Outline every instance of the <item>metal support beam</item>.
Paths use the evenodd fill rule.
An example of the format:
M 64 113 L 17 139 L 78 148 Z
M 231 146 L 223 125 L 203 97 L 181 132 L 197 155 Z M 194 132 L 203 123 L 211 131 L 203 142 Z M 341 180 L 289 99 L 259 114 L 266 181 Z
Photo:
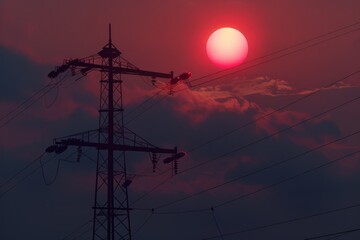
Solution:
M 70 68 L 74 74 L 77 72 L 73 69 L 80 69 L 79 73 L 84 74 L 91 70 L 96 70 L 101 73 L 100 90 L 99 124 L 98 129 L 93 130 L 71 135 L 65 138 L 59 138 L 54 140 L 55 144 L 47 148 L 46 152 L 62 153 L 70 146 L 75 146 L 80 149 L 84 147 L 97 149 L 97 162 L 94 204 L 93 209 L 94 213 L 93 218 L 93 240 L 131 240 L 132 236 L 131 232 L 130 211 L 129 203 L 128 188 L 131 182 L 127 175 L 125 152 L 148 152 L 153 154 L 152 164 L 154 170 L 157 161 L 154 158 L 155 153 L 160 153 L 171 154 L 173 158 L 177 156 L 177 148 L 169 149 L 159 148 L 151 144 L 124 126 L 122 84 L 122 75 L 133 75 L 146 76 L 154 78 L 166 78 L 174 81 L 173 72 L 165 73 L 142 70 L 133 68 L 125 67 L 120 56 L 121 52 L 112 44 L 111 35 L 111 27 L 109 24 L 109 42 L 98 53 L 99 57 L 69 60 L 65 62 L 62 66 L 58 67 L 47 75 L 51 78 L 55 78 L 60 74 L 66 71 Z M 177 81 L 181 80 L 188 75 L 183 74 L 175 79 Z M 93 141 L 93 136 L 97 136 L 97 142 Z

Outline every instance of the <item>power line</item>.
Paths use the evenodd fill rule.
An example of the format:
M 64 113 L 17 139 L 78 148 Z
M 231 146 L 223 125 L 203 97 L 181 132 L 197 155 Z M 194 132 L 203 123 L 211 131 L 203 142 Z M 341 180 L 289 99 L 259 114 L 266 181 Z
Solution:
M 126 117 L 130 115 L 139 109 L 148 102 L 149 102 L 153 99 L 157 97 L 163 90 L 158 91 L 156 94 L 155 94 L 151 96 L 141 103 L 134 108 L 132 109 L 123 116 Z
M 215 215 L 214 209 L 215 208 L 211 207 L 211 213 L 215 223 L 217 229 L 219 233 L 219 235 L 222 240 L 224 240 L 224 236 L 222 232 L 219 224 Z
M 284 160 L 279 161 L 271 164 L 267 166 L 256 170 L 244 175 L 235 178 L 229 181 L 219 185 L 202 191 L 186 197 L 163 204 L 155 208 L 155 210 L 166 207 L 185 200 L 192 197 L 219 187 L 221 187 L 229 183 L 245 178 L 274 167 L 288 162 L 301 157 L 318 150 L 335 143 L 349 138 L 356 135 L 360 133 L 360 130 L 359 130 L 352 133 L 332 141 L 322 144 L 310 149 L 292 156 Z M 264 187 L 252 192 L 230 200 L 222 203 L 213 207 L 216 208 L 228 204 L 246 196 L 249 196 L 260 191 L 262 191 L 273 186 L 278 185 L 284 181 L 290 180 L 299 176 L 297 175 L 289 178 L 281 181 L 277 183 Z M 326 164 L 320 165 L 320 167 L 328 166 L 327 162 Z M 358 151 L 350 154 L 349 156 L 356 154 Z M 309 171 L 304 172 L 306 173 L 299 174 L 301 175 L 305 174 Z M 330 161 L 329 163 L 333 163 L 335 161 Z M 311 171 L 315 170 L 312 167 Z M 337 158 L 335 162 L 339 160 Z M 319 167 L 314 168 L 318 169 Z M 344 158 L 339 158 L 342 159 Z
M 83 236 L 92 230 L 92 226 L 89 227 L 82 232 L 80 234 L 73 237 L 72 240 L 78 240 L 83 239 Z
M 338 208 L 320 212 L 315 213 L 308 215 L 298 217 L 285 220 L 272 223 L 249 228 L 238 231 L 227 233 L 223 233 L 223 236 L 227 237 L 228 236 L 238 235 L 244 233 L 248 232 L 261 230 L 264 229 L 291 223 L 309 219 L 326 215 L 342 212 L 347 210 L 351 210 L 355 208 L 359 208 L 360 206 L 360 202 L 358 203 Z M 203 240 L 207 240 L 219 238 L 221 236 L 213 236 L 209 237 L 203 238 Z
M 356 228 L 354 229 L 346 230 L 339 232 L 332 233 L 321 235 L 314 237 L 312 237 L 304 239 L 305 240 L 311 240 L 318 239 L 326 237 L 330 237 L 332 236 L 346 234 L 355 232 L 360 231 L 360 228 Z
M 260 62 L 249 66 L 226 74 L 218 77 L 215 77 L 209 80 L 193 85 L 192 84 L 192 88 L 194 88 L 220 79 L 224 77 L 233 75 L 233 74 L 237 73 L 256 67 L 282 58 L 299 52 L 307 49 L 321 44 L 340 37 L 356 32 L 360 30 L 360 28 L 356 28 L 356 29 L 343 33 L 337 35 L 311 44 L 301 48 L 285 53 L 281 55 L 277 56 L 271 58 Z M 256 59 L 256 60 L 264 58 L 275 54 L 267 54 L 263 56 Z M 177 92 L 183 91 L 188 89 L 189 88 L 185 88 L 174 91 Z M 287 47 L 289 48 L 284 48 L 287 50 L 294 47 Z M 223 70 L 216 73 L 224 72 L 227 70 Z M 281 52 L 286 50 L 280 50 L 276 52 Z M 198 81 L 198 79 L 196 79 L 192 81 Z M 245 62 L 241 67 L 246 64 Z M 249 61 L 250 64 L 253 61 Z M 305 41 L 308 42 L 309 40 Z
M 328 162 L 319 166 L 310 169 L 300 173 L 284 179 L 280 181 L 274 183 L 265 187 L 259 189 L 255 191 L 248 194 L 237 197 L 224 202 L 217 205 L 214 207 L 218 208 L 236 201 L 255 194 L 259 192 L 263 191 L 281 184 L 287 182 L 296 178 L 314 171 L 318 169 L 322 168 L 338 161 L 354 155 L 359 153 L 360 149 L 356 151 L 351 153 L 344 156 Z M 360 133 L 360 131 L 355 132 L 357 133 L 351 134 L 343 138 L 344 139 L 345 139 L 356 134 Z M 300 155 L 299 153 L 298 157 Z
M 57 167 L 56 169 L 55 176 L 49 181 L 46 179 L 44 167 L 44 163 L 43 163 L 41 158 L 38 160 L 40 161 L 41 171 L 43 179 L 44 184 L 48 186 L 52 185 L 55 182 L 59 172 L 60 168 L 60 164 L 61 162 L 59 158 L 58 160 Z
M 309 215 L 294 218 L 273 223 L 250 228 L 239 231 L 228 233 L 221 233 L 220 235 L 216 236 L 209 237 L 204 239 L 205 240 L 234 235 L 236 235 L 247 232 L 253 231 L 257 231 L 262 229 L 269 228 L 285 224 L 299 221 L 316 217 L 326 215 L 343 211 L 355 208 L 360 207 L 360 203 L 356 203 L 356 204 L 343 207 L 321 212 L 316 213 Z M 318 166 L 307 170 L 300 173 L 284 179 L 276 183 L 267 186 L 251 193 L 243 196 L 244 197 L 252 195 L 259 192 L 270 188 L 283 183 L 317 170 L 324 167 L 359 153 L 360 149 L 356 151 L 338 158 L 331 161 Z M 188 214 L 199 213 L 209 211 L 213 211 L 215 208 L 223 206 L 225 204 L 220 204 L 211 208 L 192 210 L 187 211 L 167 212 L 156 212 L 153 210 L 154 214 L 162 215 L 175 214 Z
M 11 191 L 16 188 L 19 184 L 23 182 L 33 174 L 43 167 L 45 165 L 51 161 L 52 161 L 54 157 L 48 159 L 44 162 L 40 162 L 40 163 L 38 167 L 34 169 L 26 175 L 24 176 L 20 179 L 13 185 L 3 192 L 0 193 L 0 198 L 4 197 L 6 195 Z M 10 179 L 13 179 L 21 173 L 28 168 L 29 165 L 31 165 L 37 161 L 41 159 L 41 158 L 44 154 L 40 157 L 35 159 L 32 163 L 28 165 L 24 168 L 11 177 Z M 67 159 L 71 157 L 75 153 L 71 153 L 64 159 Z M 2 185 L 2 187 L 9 183 L 9 181 L 8 181 Z M 44 178 L 44 183 L 47 184 L 46 180 Z
M 263 191 L 274 187 L 281 184 L 292 180 L 301 176 L 305 175 L 332 164 L 340 161 L 357 154 L 360 152 L 360 150 L 358 150 L 353 152 L 325 163 L 309 169 L 297 174 L 283 179 L 279 181 L 269 185 L 263 187 L 251 192 L 237 197 L 223 202 L 212 207 L 214 209 L 228 204 L 233 202 L 253 195 Z M 145 208 L 134 208 L 135 210 L 146 211 L 151 211 L 155 214 L 165 215 L 180 214 L 189 214 L 205 212 L 211 210 L 211 208 L 205 208 L 189 210 L 177 211 L 173 211 L 159 212 L 154 210 L 165 207 L 169 205 L 170 205 L 170 203 L 168 203 L 160 206 L 156 208 L 149 209 Z
M 227 136 L 237 131 L 253 124 L 265 118 L 283 110 L 301 101 L 322 91 L 321 88 L 307 95 L 305 95 L 285 105 L 259 117 L 241 126 L 231 130 L 205 142 L 192 148 L 188 152 L 190 153 L 199 149 L 209 144 Z M 337 32 L 355 25 L 360 24 L 360 21 L 336 30 L 330 32 L 308 40 L 302 42 L 298 44 L 294 45 L 290 47 L 284 48 L 286 50 L 298 45 L 300 45 L 313 40 L 321 37 L 327 35 Z M 354 72 L 325 86 L 322 88 L 328 88 L 357 74 L 360 72 L 360 69 Z M 148 195 L 155 190 L 164 183 L 159 184 L 148 192 L 145 194 Z M 135 117 L 136 118 L 157 104 L 156 102 L 147 109 Z M 263 58 L 272 54 L 277 53 L 284 50 L 279 50 L 277 51 L 258 58 L 259 59 Z M 322 41 L 319 43 L 311 45 L 312 47 L 319 44 L 335 38 L 333 38 L 326 40 Z M 223 70 L 216 73 L 225 72 L 227 70 Z M 255 67 L 258 65 L 254 65 L 247 68 Z M 356 31 L 360 30 L 360 28 L 355 30 Z M 202 77 L 198 79 L 206 78 Z M 211 76 L 212 74 L 206 75 Z M 347 33 L 352 33 L 352 31 Z M 300 51 L 299 49 L 295 51 Z M 242 69 L 238 71 L 243 71 Z M 134 120 L 133 118 L 130 122 Z M 303 48 L 305 49 L 309 47 Z M 340 36 L 335 36 L 338 37 Z
M 144 221 L 134 232 L 133 235 L 134 236 L 149 222 L 153 215 L 153 213 L 151 213 Z
M 278 135 L 282 133 L 292 129 L 296 127 L 309 121 L 319 117 L 325 114 L 340 108 L 359 99 L 360 97 L 356 97 L 339 105 L 329 109 L 325 111 L 308 118 L 282 129 L 271 134 L 265 136 L 252 142 L 246 144 L 236 148 L 230 151 L 216 157 L 212 159 L 210 159 L 181 171 L 178 173 L 183 173 L 199 167 L 204 165 L 210 162 L 217 160 L 234 153 L 249 147 L 257 144 L 263 141 Z
M 54 83 L 48 84 L 42 88 L 40 89 L 12 110 L 1 118 L 0 121 L 6 120 L 0 125 L 0 129 L 4 127 L 10 123 L 13 120 L 19 116 L 29 108 L 37 102 L 44 96 L 48 93 L 53 89 L 62 85 L 64 82 L 63 78 L 62 80 Z M 80 79 L 84 77 L 85 76 L 81 76 L 76 79 L 73 81 L 77 81 Z
M 190 149 L 189 152 L 192 152 L 197 150 L 207 145 L 227 136 L 235 132 L 253 124 L 272 115 L 285 109 L 295 104 L 321 92 L 323 88 L 328 88 L 333 86 L 340 82 L 341 82 L 347 79 L 360 73 L 360 70 L 357 70 L 337 80 L 332 82 L 329 84 L 317 90 L 306 95 L 300 97 L 272 111 L 246 123 L 225 133 L 213 138 L 212 139 L 205 142 Z
M 45 155 L 45 152 L 43 153 L 38 157 L 33 160 L 29 163 L 23 168 L 17 172 L 12 176 L 8 179 L 2 183 L 1 182 L 0 189 L 5 186 L 5 185 L 9 183 L 19 175 L 34 164 L 41 158 Z
M 313 116 L 303 120 L 295 124 L 289 126 L 276 132 L 263 137 L 247 144 L 241 146 L 231 151 L 218 156 L 212 159 L 203 162 L 188 168 L 180 172 L 177 174 L 181 174 L 187 172 L 204 165 L 212 161 L 214 161 L 241 150 L 259 143 L 270 138 L 280 134 L 293 128 L 297 126 L 305 123 L 311 120 L 319 117 L 327 113 L 335 110 L 359 99 L 360 97 L 356 97 L 354 98 L 334 107 Z M 312 93 L 299 98 L 269 113 L 262 116 L 228 132 L 210 140 L 192 149 L 188 152 L 192 152 L 206 145 L 230 134 L 241 129 L 246 127 L 271 115 L 290 106 L 307 98 L 319 92 L 320 91 L 316 91 Z M 166 179 L 162 182 L 157 185 L 134 202 L 133 204 L 139 201 L 151 193 L 171 179 L 171 177 Z M 360 72 L 360 70 L 357 71 L 326 86 L 327 87 L 331 86 L 343 80 Z M 197 193 L 193 195 L 198 195 Z
M 311 47 L 313 47 L 323 43 L 354 32 L 360 30 L 360 28 L 332 37 L 299 49 L 297 49 L 289 53 L 284 54 L 262 62 L 255 64 L 250 66 L 225 75 L 214 78 L 211 79 L 193 86 L 191 87 L 196 87 L 222 78 L 228 76 L 232 75 L 236 73 L 250 69 L 258 66 L 287 56 L 301 51 Z M 354 26 L 360 24 L 360 21 L 326 33 L 290 46 L 270 53 L 259 57 L 244 63 L 240 67 L 244 67 L 243 66 L 264 58 L 274 55 L 305 44 L 310 42 L 321 38 L 341 31 Z M 229 71 L 233 69 L 239 68 L 238 66 L 228 69 L 222 70 L 212 73 L 203 76 L 192 80 L 191 82 L 195 82 L 208 77 L 211 77 L 218 74 Z M 157 102 L 149 107 L 129 122 L 131 122 L 157 104 Z M 189 88 L 184 88 L 174 92 L 181 92 Z M 162 90 L 156 94 L 156 95 L 162 91 Z
M 147 111 L 151 109 L 153 107 L 158 104 L 162 101 L 168 96 L 166 95 L 160 98 L 154 103 L 147 108 L 142 111 L 126 122 L 125 125 L 128 125 L 129 124 L 143 114 Z M 159 91 L 158 93 L 160 93 Z
M 335 236 L 324 239 L 327 240 L 331 240 L 341 238 L 345 236 L 346 235 L 351 234 L 349 233 L 345 233 L 343 234 L 342 234 Z
M 260 57 L 254 59 L 243 64 L 244 65 L 269 56 L 288 50 L 307 43 L 321 38 L 341 31 L 354 26 L 360 24 L 360 21 L 354 23 L 335 30 L 329 32 L 301 42 L 293 45 L 273 52 Z M 56 87 L 59 82 L 53 84 L 49 84 L 39 90 L 28 99 L 26 100 L 17 107 L 11 111 L 6 115 L 0 119 L 0 121 L 4 119 L 29 101 L 39 93 L 44 90 L 49 86 Z M 360 30 L 360 29 L 355 29 L 355 30 L 347 32 L 311 45 L 304 48 L 298 49 L 290 53 L 294 53 L 319 44 L 336 38 L 356 31 Z M 0 125 L 0 128 L 2 128 L 32 105 L 37 102 L 39 98 L 32 103 L 23 110 L 16 114 L 7 121 L 2 125 Z M 228 71 L 237 67 L 233 68 L 219 71 L 198 78 L 193 80 L 193 82 L 224 72 Z M 257 66 L 258 65 L 252 66 L 239 70 L 229 74 L 230 75 L 253 67 Z M 226 75 L 219 77 L 211 79 L 205 83 L 210 82 L 229 75 L 227 73 Z M 267 61 L 266 62 L 270 61 L 275 60 L 280 57 L 278 57 Z M 202 82 L 196 86 L 202 85 L 206 82 Z M 289 53 L 281 56 L 282 57 L 289 55 Z M 76 81 L 85 76 L 81 76 L 81 77 L 75 80 Z M 42 97 L 44 94 L 43 94 L 39 97 Z M 46 91 L 45 94 L 47 93 L 49 91 Z M 183 90 L 179 90 L 178 92 Z M 265 62 L 261 63 L 262 64 Z M 185 90 L 187 89 L 182 89 Z
M 68 240 L 69 238 L 70 237 L 78 232 L 87 226 L 92 222 L 92 219 L 91 219 L 87 221 L 76 229 L 62 238 L 61 240 Z
M 198 78 L 192 80 L 191 82 L 195 82 L 205 78 L 214 76 L 221 73 L 227 72 L 232 70 L 243 66 L 264 58 L 292 49 L 311 42 L 322 38 L 335 33 L 340 32 L 346 29 L 351 28 L 355 26 L 360 24 L 360 21 L 358 21 L 353 23 L 337 29 L 331 31 L 308 39 L 300 42 L 296 44 L 277 50 L 259 57 L 255 58 L 244 63 L 240 66 L 237 66 L 230 68 L 211 73 Z
M 3 125 L 0 126 L 1 129 L 4 125 L 5 125 L 10 121 L 12 120 L 26 110 L 28 107 L 27 107 L 19 113 L 16 114 L 15 117 L 12 118 Z M 29 107 L 37 101 L 39 99 L 36 99 L 34 103 L 31 103 L 31 105 Z M 203 84 L 202 82 L 201 84 Z M 197 84 L 196 86 L 198 86 Z
M 27 99 L 21 103 L 19 105 L 9 112 L 2 117 L 0 118 L 0 122 L 1 121 L 6 118 L 10 115 L 14 113 L 16 110 L 20 108 L 33 98 L 37 97 L 36 96 L 47 88 L 52 86 L 56 84 L 53 83 L 52 84 L 48 84 L 38 90 L 34 93 Z
M 171 176 L 169 177 L 168 177 L 158 184 L 156 185 L 151 189 L 147 192 L 145 193 L 141 196 L 131 203 L 131 205 L 133 205 L 143 199 L 151 193 L 157 189 L 168 181 L 174 177 Z M 169 170 L 171 170 L 170 168 Z

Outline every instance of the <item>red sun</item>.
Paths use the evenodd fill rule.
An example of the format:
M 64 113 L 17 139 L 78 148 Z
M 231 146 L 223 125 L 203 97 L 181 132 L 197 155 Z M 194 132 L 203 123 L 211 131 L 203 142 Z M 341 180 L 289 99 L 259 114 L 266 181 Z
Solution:
M 248 44 L 246 39 L 244 35 L 239 31 L 233 28 L 227 27 L 219 29 L 212 33 L 207 42 L 206 48 L 209 59 L 215 64 L 223 68 L 228 68 L 236 66 L 242 63 L 246 59 L 248 52 Z

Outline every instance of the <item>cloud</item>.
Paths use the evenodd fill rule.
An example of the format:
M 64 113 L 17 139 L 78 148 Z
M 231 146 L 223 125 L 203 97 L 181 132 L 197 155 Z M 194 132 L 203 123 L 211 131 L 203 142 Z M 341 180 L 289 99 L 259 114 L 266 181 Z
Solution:
M 195 125 L 205 121 L 210 115 L 224 112 L 243 113 L 250 110 L 260 111 L 261 109 L 260 105 L 247 99 L 246 97 L 257 94 L 269 96 L 277 96 L 287 94 L 294 89 L 284 80 L 273 80 L 267 77 L 259 77 L 254 79 L 225 82 L 220 85 L 201 87 L 197 89 L 187 89 L 187 90 L 175 95 L 175 110 L 190 119 Z
M 225 158 L 220 161 L 211 162 L 207 164 L 206 168 L 196 171 L 192 171 L 188 173 L 182 171 L 197 164 L 199 162 L 203 162 L 209 159 L 202 159 L 196 158 L 196 161 L 189 157 L 179 160 L 179 170 L 180 174 L 176 175 L 171 179 L 167 179 L 172 175 L 171 171 L 166 171 L 161 174 L 158 173 L 151 176 L 143 177 L 135 177 L 132 186 L 131 184 L 132 189 L 138 192 L 147 192 L 155 186 L 165 181 L 166 183 L 157 189 L 157 193 L 165 195 L 182 194 L 189 195 L 222 184 L 231 178 L 238 170 L 238 169 L 253 165 L 255 160 L 248 156 L 242 156 L 244 157 L 230 158 Z M 221 187 L 221 193 L 230 196 L 234 194 L 234 189 L 237 189 L 235 194 L 251 191 L 259 188 L 262 184 L 255 183 L 251 183 L 244 181 L 238 181 Z M 135 166 L 135 172 L 149 172 L 150 168 L 150 161 L 147 159 L 140 162 Z M 214 191 L 209 191 L 208 194 L 213 197 L 216 197 L 216 190 Z M 172 169 L 170 164 L 166 165 L 166 169 Z M 164 166 L 159 162 L 159 167 L 164 168 Z
M 175 97 L 174 109 L 179 113 L 190 119 L 192 123 L 197 124 L 205 121 L 210 115 L 218 113 L 226 112 L 230 112 L 241 113 L 249 110 L 258 108 L 257 104 L 251 102 L 244 98 L 239 96 L 235 96 L 230 93 L 226 91 L 218 90 L 220 89 L 209 91 L 209 89 L 200 89 L 198 90 L 190 90 L 177 95 Z
M 256 131 L 259 133 L 273 134 L 274 133 L 280 129 L 291 126 L 300 122 L 304 120 L 310 116 L 308 114 L 294 111 L 290 111 L 276 112 L 275 113 L 273 109 L 267 109 L 267 110 L 260 112 L 259 113 L 255 115 L 255 119 L 259 119 L 263 116 L 266 115 L 270 115 L 256 122 Z M 298 129 L 302 130 L 301 126 L 298 127 Z
M 217 113 L 226 112 L 243 113 L 250 110 L 262 113 L 270 111 L 263 108 L 262 103 L 250 100 L 251 96 L 259 95 L 271 97 L 301 96 L 320 91 L 339 90 L 360 87 L 355 83 L 339 82 L 331 86 L 311 89 L 298 90 L 287 81 L 279 79 L 273 79 L 267 76 L 262 76 L 251 79 L 244 79 L 236 78 L 226 81 L 225 80 L 220 84 L 192 89 L 191 87 L 185 91 L 175 94 L 176 103 L 175 104 L 175 110 L 190 119 L 195 125 L 205 121 L 210 115 Z M 288 112 L 285 114 L 277 114 L 278 121 L 288 121 L 292 118 L 304 117 L 305 114 L 293 112 Z M 184 84 L 179 84 L 183 87 L 189 87 Z M 177 87 L 175 87 L 175 93 Z
M 225 91 L 234 95 L 243 97 L 247 96 L 254 95 L 276 96 L 285 95 L 291 93 L 294 89 L 287 81 L 278 79 L 272 79 L 266 76 L 262 76 L 252 79 L 234 79 L 229 82 L 222 83 L 221 85 L 217 86 L 213 89 L 208 89 L 208 91 L 214 91 L 218 90 Z
M 307 95 L 316 92 L 320 91 L 324 91 L 340 89 L 344 89 L 351 88 L 360 87 L 359 83 L 355 84 L 357 83 L 352 84 L 342 81 L 330 86 L 326 87 L 316 88 L 304 90 L 294 93 L 294 95 Z

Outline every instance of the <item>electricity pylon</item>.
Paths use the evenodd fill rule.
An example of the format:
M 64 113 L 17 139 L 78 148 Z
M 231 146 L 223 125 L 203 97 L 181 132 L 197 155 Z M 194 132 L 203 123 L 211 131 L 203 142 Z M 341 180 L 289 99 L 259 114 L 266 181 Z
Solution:
M 97 161 L 95 191 L 95 196 L 93 210 L 93 240 L 127 240 L 132 238 L 131 233 L 130 211 L 132 210 L 129 205 L 128 188 L 131 182 L 131 180 L 127 174 L 127 163 L 125 157 L 125 152 L 147 152 L 152 154 L 153 169 L 156 168 L 157 159 L 156 154 L 160 153 L 171 154 L 165 162 L 176 160 L 185 155 L 177 152 L 177 148 L 169 149 L 156 147 L 125 127 L 124 124 L 124 115 L 122 87 L 122 75 L 137 75 L 150 77 L 154 80 L 156 78 L 165 78 L 174 81 L 184 78 L 184 74 L 190 76 L 190 74 L 184 73 L 181 77 L 173 78 L 173 72 L 165 73 L 141 70 L 137 68 L 133 65 L 121 58 L 121 52 L 113 45 L 111 37 L 111 25 L 109 25 L 109 41 L 97 55 L 81 59 L 65 60 L 64 64 L 58 67 L 47 75 L 51 78 L 55 78 L 60 74 L 70 69 L 74 75 L 78 72 L 85 74 L 91 70 L 95 70 L 101 72 L 100 88 L 99 129 L 84 132 L 61 138 L 54 139 L 54 145 L 48 147 L 46 151 L 60 153 L 66 150 L 67 146 L 76 146 L 81 151 L 82 147 L 97 148 Z M 91 139 L 94 134 L 97 135 L 97 141 L 93 142 Z

